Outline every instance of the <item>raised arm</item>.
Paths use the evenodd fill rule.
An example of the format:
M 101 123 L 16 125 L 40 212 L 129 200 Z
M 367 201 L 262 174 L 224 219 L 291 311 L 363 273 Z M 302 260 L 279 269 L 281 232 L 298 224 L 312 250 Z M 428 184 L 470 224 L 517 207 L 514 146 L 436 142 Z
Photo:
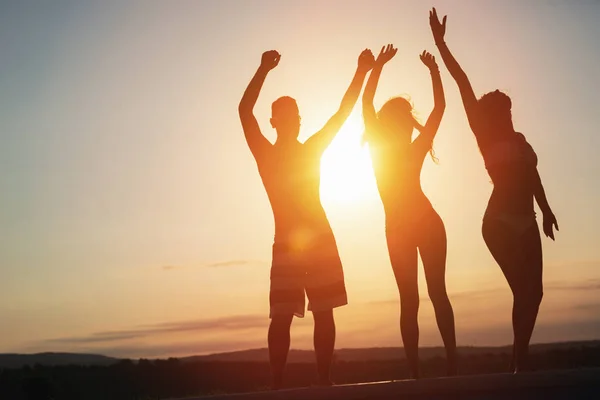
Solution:
M 431 149 L 432 143 L 441 122 L 445 109 L 446 104 L 443 87 L 438 65 L 437 64 L 434 56 L 424 50 L 420 57 L 421 61 L 427 66 L 431 74 L 434 99 L 434 107 L 424 127 L 415 142 L 419 146 L 423 146 L 427 151 Z
M 356 103 L 364 82 L 367 73 L 373 67 L 374 59 L 371 50 L 365 49 L 360 55 L 358 61 L 358 65 L 354 76 L 342 100 L 338 110 L 328 121 L 323 128 L 312 136 L 306 141 L 306 145 L 313 147 L 318 151 L 322 152 L 327 148 L 351 113 Z
M 534 178 L 534 195 L 537 202 L 543 214 L 543 230 L 546 236 L 554 240 L 553 226 L 558 232 L 559 228 L 556 218 L 551 209 L 548 203 L 541 179 L 538 171 L 536 167 Z
M 444 40 L 446 26 L 447 16 L 444 16 L 440 24 L 436 9 L 434 7 L 429 15 L 430 25 L 436 46 L 437 46 L 443 61 L 451 75 L 457 83 L 470 126 L 474 133 L 480 129 L 481 125 L 481 121 L 477 109 L 477 99 L 475 95 L 470 82 L 466 74 L 453 56 Z
M 280 54 L 274 50 L 270 50 L 262 54 L 261 64 L 247 87 L 239 104 L 238 110 L 244 133 L 246 140 L 251 151 L 255 158 L 263 154 L 266 149 L 270 148 L 271 144 L 263 135 L 256 119 L 253 113 L 253 110 L 266 77 L 269 71 L 278 65 L 280 58 Z
M 363 93 L 362 104 L 363 117 L 367 134 L 370 135 L 373 130 L 376 129 L 377 121 L 377 117 L 374 105 L 374 99 L 380 76 L 384 65 L 393 58 L 397 51 L 390 43 L 382 48 L 375 62 Z

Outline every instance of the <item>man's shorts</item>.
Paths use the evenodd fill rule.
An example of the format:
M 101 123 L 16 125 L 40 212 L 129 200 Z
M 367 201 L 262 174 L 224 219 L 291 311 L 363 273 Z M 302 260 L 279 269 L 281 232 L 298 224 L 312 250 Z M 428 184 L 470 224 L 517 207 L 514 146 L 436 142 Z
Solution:
M 309 301 L 308 310 L 314 312 L 327 311 L 347 304 L 347 297 L 342 266 L 335 240 L 332 234 L 322 236 L 317 240 L 313 241 L 312 245 L 297 249 L 286 243 L 276 242 L 273 246 L 270 293 L 270 317 L 277 315 L 288 315 L 292 314 L 303 318 L 305 311 L 305 298 L 308 297 Z

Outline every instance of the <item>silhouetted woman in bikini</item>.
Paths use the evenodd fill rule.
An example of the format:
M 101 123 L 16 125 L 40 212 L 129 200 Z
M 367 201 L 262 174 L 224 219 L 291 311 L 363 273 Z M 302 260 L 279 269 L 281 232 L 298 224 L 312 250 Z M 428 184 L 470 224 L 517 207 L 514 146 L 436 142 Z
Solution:
M 431 72 L 434 94 L 434 108 L 425 125 L 421 126 L 412 115 L 412 106 L 405 98 L 397 97 L 387 101 L 376 114 L 373 101 L 379 78 L 384 64 L 393 58 L 397 50 L 392 45 L 382 48 L 371 73 L 363 95 L 363 115 L 366 129 L 364 139 L 368 143 L 378 188 L 386 215 L 386 234 L 389 254 L 400 295 L 401 307 L 400 324 L 404 347 L 412 378 L 419 378 L 418 345 L 419 333 L 417 316 L 419 304 L 417 249 L 420 254 L 424 267 L 428 290 L 435 312 L 437 323 L 446 349 L 449 375 L 456 374 L 456 343 L 453 311 L 446 291 L 445 280 L 445 270 L 447 241 L 444 224 L 423 192 L 420 183 L 421 168 L 428 152 L 432 152 L 432 143 L 444 113 L 445 103 L 443 88 L 438 67 L 433 56 L 425 51 L 419 57 Z M 416 128 L 421 134 L 411 143 L 412 132 Z
M 534 197 L 543 213 L 543 228 L 545 235 L 554 240 L 553 227 L 559 228 L 556 219 L 548 204 L 537 168 L 537 156 L 522 134 L 514 131 L 511 113 L 511 99 L 505 94 L 497 90 L 486 94 L 477 100 L 467 76 L 450 52 L 444 40 L 446 16 L 440 24 L 435 8 L 430 13 L 430 23 L 435 42 L 446 66 L 458 85 L 470 127 L 474 134 L 494 187 L 483 220 L 482 231 L 485 242 L 492 255 L 501 268 L 511 288 L 514 297 L 512 317 L 514 337 L 512 368 L 514 372 L 528 369 L 528 348 L 543 294 L 542 277 L 542 251 L 540 235 L 534 211 Z

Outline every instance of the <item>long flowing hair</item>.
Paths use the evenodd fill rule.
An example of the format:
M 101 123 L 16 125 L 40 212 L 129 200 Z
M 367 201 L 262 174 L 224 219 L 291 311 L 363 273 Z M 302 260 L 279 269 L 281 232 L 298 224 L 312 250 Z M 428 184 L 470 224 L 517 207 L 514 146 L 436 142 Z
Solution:
M 415 115 L 414 107 L 408 99 L 398 96 L 390 99 L 385 103 L 377 113 L 378 124 L 377 128 L 371 126 L 371 130 L 376 129 L 381 132 L 373 132 L 366 128 L 363 134 L 362 140 L 362 144 L 374 143 L 374 141 L 384 139 L 388 135 L 405 133 L 408 135 L 407 144 L 411 142 L 412 133 L 414 128 L 422 134 L 424 127 L 420 124 Z M 437 164 L 439 161 L 435 155 L 433 144 L 429 151 L 433 161 Z

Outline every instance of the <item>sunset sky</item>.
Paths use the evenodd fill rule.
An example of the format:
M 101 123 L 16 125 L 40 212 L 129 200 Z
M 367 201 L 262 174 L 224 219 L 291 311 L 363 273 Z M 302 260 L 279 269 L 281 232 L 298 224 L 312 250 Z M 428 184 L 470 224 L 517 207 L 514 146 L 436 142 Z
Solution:
M 539 171 L 560 226 L 556 242 L 544 238 L 545 294 L 533 342 L 600 339 L 600 177 L 600 2 L 592 0 L 422 1 L 246 1 L 242 0 L 118 1 L 56 1 L 0 1 L 0 352 L 70 351 L 129 357 L 167 357 L 266 347 L 270 253 L 273 237 L 273 221 L 269 203 L 241 129 L 236 107 L 265 50 L 276 49 L 282 54 L 279 66 L 269 74 L 255 111 L 265 135 L 274 142 L 275 133 L 268 122 L 271 102 L 283 94 L 297 98 L 302 118 L 301 140 L 318 130 L 335 111 L 351 79 L 360 50 L 394 43 L 399 53 L 384 69 L 375 101 L 377 109 L 392 95 L 408 95 L 423 123 L 433 106 L 430 75 L 417 56 L 424 48 L 438 56 L 428 25 L 428 9 L 434 4 L 441 15 L 448 14 L 446 42 L 468 74 L 477 95 L 499 88 L 512 96 L 515 128 L 526 136 L 539 156 Z M 458 341 L 460 345 L 501 345 L 511 343 L 511 291 L 481 238 L 481 221 L 492 187 L 467 121 L 456 86 L 444 66 L 440 65 L 448 105 L 434 145 L 439 165 L 427 158 L 422 175 L 423 188 L 444 221 L 448 235 L 447 286 L 455 309 Z M 323 158 L 321 195 L 343 260 L 350 305 L 337 310 L 338 347 L 401 346 L 398 321 L 399 301 L 385 242 L 383 213 L 366 148 L 359 147 L 362 124 L 359 104 Z M 421 345 L 441 345 L 421 270 Z M 312 348 L 312 316 L 293 324 L 292 348 Z

